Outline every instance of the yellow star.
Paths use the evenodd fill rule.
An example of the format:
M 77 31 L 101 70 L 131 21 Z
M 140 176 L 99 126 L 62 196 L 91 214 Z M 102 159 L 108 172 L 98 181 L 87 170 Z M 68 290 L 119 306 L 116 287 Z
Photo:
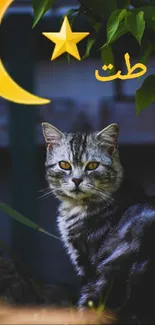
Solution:
M 51 60 L 53 60 L 60 56 L 62 54 L 66 52 L 67 52 L 76 58 L 76 59 L 81 60 L 78 50 L 77 46 L 76 44 L 82 40 L 84 38 L 89 35 L 89 32 L 77 33 L 73 33 L 70 26 L 67 16 L 65 16 L 60 32 L 56 33 L 47 32 L 42 33 L 43 35 L 52 41 L 56 44 L 54 50 Z

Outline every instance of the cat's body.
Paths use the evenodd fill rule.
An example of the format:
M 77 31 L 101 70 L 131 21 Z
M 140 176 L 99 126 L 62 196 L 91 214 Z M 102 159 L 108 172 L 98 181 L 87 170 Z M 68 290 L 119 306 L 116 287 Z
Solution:
M 108 308 L 121 308 L 130 314 L 142 319 L 153 311 L 154 302 L 147 296 L 150 292 L 155 293 L 155 207 L 147 203 L 140 203 L 130 190 L 123 174 L 123 169 L 120 162 L 117 147 L 117 138 L 118 128 L 115 123 L 99 133 L 88 134 L 64 134 L 44 122 L 43 128 L 48 147 L 46 164 L 47 170 L 47 178 L 50 186 L 55 195 L 60 198 L 58 222 L 60 233 L 65 246 L 78 274 L 81 278 L 81 291 L 78 306 L 88 306 L 89 301 L 93 301 L 95 305 L 106 301 Z
M 111 285 L 112 280 L 113 293 L 109 294 L 109 300 L 108 307 L 115 308 L 122 306 L 124 299 L 130 300 L 130 304 L 134 301 L 135 308 L 142 308 L 140 301 L 141 297 L 146 310 L 146 292 L 137 287 L 138 283 L 137 278 L 143 277 L 150 263 L 154 262 L 151 273 L 155 272 L 155 208 L 148 204 L 139 204 L 129 205 L 128 197 L 125 197 L 125 188 L 122 188 L 123 193 L 118 192 L 114 202 L 110 207 L 103 204 L 97 209 L 92 205 L 85 207 L 85 213 L 82 207 L 75 207 L 70 204 L 60 203 L 58 222 L 61 235 L 66 248 L 79 276 L 81 276 L 82 287 L 81 294 L 79 301 L 79 306 L 88 306 L 88 301 L 92 301 L 96 304 L 100 303 L 100 298 L 104 303 L 105 296 Z M 147 291 L 150 295 L 150 289 L 155 288 L 155 284 L 148 278 L 146 283 Z M 132 288 L 132 283 L 137 285 Z M 120 201 L 124 199 L 124 203 Z M 147 295 L 147 302 L 149 297 Z M 135 305 L 136 300 L 137 306 Z

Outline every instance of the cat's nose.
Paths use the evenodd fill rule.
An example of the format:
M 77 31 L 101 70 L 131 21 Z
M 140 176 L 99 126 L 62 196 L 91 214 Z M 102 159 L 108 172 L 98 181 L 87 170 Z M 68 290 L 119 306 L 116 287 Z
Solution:
M 73 178 L 72 180 L 76 186 L 77 188 L 83 180 L 82 178 Z

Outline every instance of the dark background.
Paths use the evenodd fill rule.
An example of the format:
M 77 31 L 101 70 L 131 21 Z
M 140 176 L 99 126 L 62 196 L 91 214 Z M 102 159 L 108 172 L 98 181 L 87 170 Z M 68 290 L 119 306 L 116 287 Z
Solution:
M 59 31 L 63 14 L 71 8 L 77 6 L 77 2 L 72 0 L 68 1 L 57 0 L 54 9 L 48 12 L 32 31 L 32 24 L 33 18 L 31 1 L 15 1 L 8 11 L 0 27 L 0 54 L 5 66 L 13 78 L 26 89 L 40 96 L 53 99 L 50 105 L 41 106 L 27 106 L 14 104 L 0 98 L 0 200 L 6 203 L 50 232 L 59 236 L 56 224 L 56 211 L 58 203 L 52 196 L 39 198 L 44 194 L 43 189 L 47 188 L 44 169 L 45 153 L 45 145 L 41 130 L 41 121 L 50 122 L 63 131 L 74 131 L 99 130 L 112 122 L 118 122 L 120 126 L 120 133 L 119 142 L 121 158 L 126 170 L 135 183 L 140 179 L 141 183 L 148 195 L 155 195 L 155 104 L 145 110 L 137 118 L 134 98 L 135 92 L 140 86 L 146 75 L 140 79 L 102 83 L 96 80 L 94 76 L 94 69 L 101 69 L 103 64 L 99 56 L 99 52 L 93 54 L 86 60 L 79 62 L 73 58 L 68 63 L 66 54 L 54 61 L 50 61 L 54 47 L 53 43 L 46 39 L 41 33 L 47 31 Z M 70 296 L 75 296 L 78 280 L 60 241 L 30 229 L 13 220 L 4 213 L 0 212 L 0 237 L 14 252 L 23 263 L 31 276 L 41 282 L 56 284 L 68 292 Z M 114 47 L 114 52 L 116 59 L 116 65 L 125 71 L 123 55 L 129 51 L 133 65 L 138 59 L 138 45 L 131 35 L 126 35 Z M 84 18 L 76 18 L 73 25 L 73 31 L 92 31 Z M 148 70 L 147 75 L 155 72 L 155 60 L 152 56 L 147 64 Z M 79 44 L 81 56 L 85 53 L 86 39 Z M 103 29 L 103 39 L 106 33 Z

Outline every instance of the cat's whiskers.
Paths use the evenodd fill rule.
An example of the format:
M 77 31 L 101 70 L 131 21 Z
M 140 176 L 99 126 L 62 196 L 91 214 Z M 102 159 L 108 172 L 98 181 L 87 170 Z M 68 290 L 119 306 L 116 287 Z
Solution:
M 106 199 L 108 203 L 111 203 L 115 201 L 115 199 L 109 195 L 110 193 L 106 191 L 106 194 L 105 191 L 102 191 L 98 188 L 93 185 L 92 184 L 92 188 L 95 189 L 96 194 L 99 195 L 101 196 L 99 197 Z
M 48 191 L 36 199 L 44 199 L 50 197 L 52 193 L 51 189 L 48 190 Z
M 50 188 L 48 187 L 44 189 L 40 189 L 38 192 L 45 192 Z
M 109 199 L 110 204 L 111 203 L 116 201 L 115 200 L 107 190 L 106 193 L 104 191 L 103 194 L 107 199 Z

